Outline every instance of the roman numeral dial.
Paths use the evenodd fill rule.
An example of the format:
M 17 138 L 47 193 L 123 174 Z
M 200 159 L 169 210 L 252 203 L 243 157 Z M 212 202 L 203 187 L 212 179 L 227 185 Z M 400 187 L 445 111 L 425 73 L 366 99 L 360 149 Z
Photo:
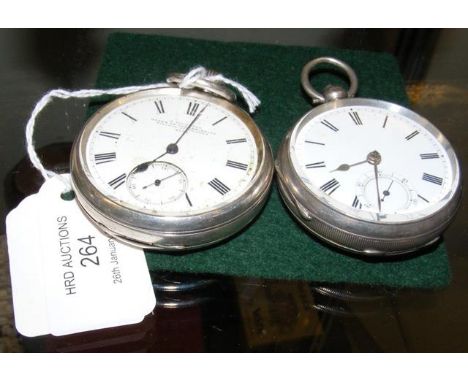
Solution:
M 316 162 L 308 164 L 306 164 L 306 168 L 310 169 L 315 168 L 321 168 L 326 167 L 324 161 L 319 161 L 321 162 Z
M 129 119 L 134 122 L 137 122 L 137 119 L 133 116 L 126 112 L 121 111 L 123 112 L 120 113 Z
M 164 105 L 162 101 L 163 100 L 156 100 L 158 101 L 154 101 L 155 106 L 158 114 L 162 114 L 165 113 Z
M 409 113 L 403 113 L 399 108 L 383 107 L 381 103 L 376 103 L 366 100 L 347 100 L 346 102 L 326 103 L 321 110 L 314 109 L 300 120 L 292 131 L 290 137 L 290 159 L 294 169 L 302 181 L 301 186 L 306 188 L 311 193 L 345 214 L 358 215 L 365 220 L 379 214 L 379 219 L 412 219 L 416 216 L 424 216 L 437 203 L 443 205 L 451 188 L 454 171 L 450 156 L 445 147 L 441 143 L 440 134 L 434 132 Z
M 214 126 L 222 122 L 227 119 L 227 116 L 225 116 L 221 118 L 213 123 L 212 126 Z
M 425 173 L 424 173 L 422 177 L 423 180 L 436 185 L 442 185 L 443 181 L 443 178 L 433 175 Z
M 107 153 L 95 154 L 94 159 L 95 157 L 95 163 L 98 164 L 102 164 L 114 161 L 115 159 L 116 161 L 116 153 L 114 152 L 109 152 L 111 153 Z
M 118 140 L 120 138 L 121 134 L 119 133 L 103 131 L 102 131 L 98 133 L 100 134 L 98 135 L 115 140 Z
M 108 185 L 115 189 L 119 188 L 121 186 L 125 183 L 126 178 L 126 174 L 125 173 L 116 177 L 108 182 Z
M 330 195 L 337 190 L 340 186 L 339 182 L 335 179 L 332 179 L 327 182 L 323 184 L 320 188 L 323 191 L 329 194 Z
M 352 111 L 348 113 L 355 125 L 362 126 L 363 124 L 358 112 L 354 111 Z
M 246 138 L 239 138 L 237 139 L 230 139 L 226 140 L 226 143 L 229 144 L 234 144 L 245 143 L 247 142 Z
M 405 137 L 406 140 L 408 141 L 416 137 L 419 133 L 419 131 L 414 131 L 412 132 Z
M 186 112 L 187 115 L 194 116 L 196 115 L 200 107 L 200 104 L 196 102 L 189 102 L 188 105 Z
M 227 193 L 232 190 L 225 184 L 220 180 L 217 178 L 215 178 L 208 182 L 208 185 L 211 187 L 220 194 L 223 195 L 227 194 Z
M 420 154 L 420 158 L 424 160 L 431 159 L 439 159 L 440 157 L 438 153 L 426 153 L 424 154 Z
M 247 170 L 248 166 L 247 164 L 242 163 L 234 161 L 229 160 L 226 162 L 226 166 L 237 169 L 243 170 Z
M 337 127 L 330 122 L 326 120 L 323 120 L 322 122 L 321 120 L 321 124 L 325 126 L 334 132 L 338 132 L 340 130 Z
M 184 215 L 189 214 L 195 215 L 205 211 L 214 210 L 243 197 L 258 172 L 258 165 L 264 158 L 264 151 L 259 151 L 259 141 L 254 123 L 240 111 L 226 107 L 223 103 L 214 102 L 208 97 L 195 97 L 189 92 L 178 93 L 175 89 L 157 89 L 135 98 L 128 97 L 119 99 L 122 103 L 97 120 L 89 133 L 84 154 L 93 184 L 103 194 L 115 201 L 138 211 Z
M 352 207 L 360 209 L 362 209 L 362 204 L 359 200 L 358 196 L 355 196 L 352 203 Z

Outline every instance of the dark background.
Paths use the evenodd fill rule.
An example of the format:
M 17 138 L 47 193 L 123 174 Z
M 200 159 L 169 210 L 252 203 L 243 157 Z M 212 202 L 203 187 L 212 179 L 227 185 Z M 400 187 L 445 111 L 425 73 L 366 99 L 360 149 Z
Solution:
M 0 115 L 0 150 L 1 154 L 0 169 L 0 178 L 4 180 L 6 175 L 25 155 L 23 130 L 31 110 L 41 95 L 50 89 L 59 87 L 75 89 L 93 87 L 107 37 L 113 30 L 4 30 L 0 31 L 0 101 L 2 111 Z M 455 30 L 343 29 L 306 29 L 221 29 L 154 29 L 149 30 L 131 30 L 137 33 L 147 33 L 227 41 L 259 42 L 286 45 L 325 46 L 390 52 L 398 58 L 404 78 L 409 85 L 421 82 L 446 86 L 435 90 L 438 97 L 450 97 L 445 115 L 438 120 L 432 120 L 450 137 L 450 132 L 443 128 L 456 117 L 451 109 L 467 102 L 463 96 L 468 80 L 468 72 L 464 68 L 468 53 L 464 47 L 468 38 L 468 30 Z M 63 104 L 56 102 L 54 107 L 48 108 L 42 120 L 48 122 L 39 124 L 36 139 L 38 147 L 58 142 L 71 142 L 82 126 L 86 104 L 81 101 L 68 101 Z M 7 210 L 3 186 L 0 190 L 0 230 L 4 233 L 4 219 Z M 414 108 L 431 118 L 431 110 L 427 110 L 415 99 Z
M 443 290 L 371 291 L 379 297 L 367 299 L 364 311 L 361 300 L 350 301 L 340 297 L 333 304 L 334 311 L 324 314 L 328 305 L 321 302 L 327 292 L 313 290 L 315 309 L 322 304 L 320 316 L 320 333 L 308 337 L 317 339 L 305 343 L 287 338 L 283 341 L 279 333 L 269 345 L 255 344 L 256 340 L 242 334 L 248 326 L 239 324 L 239 309 L 255 305 L 249 300 L 252 284 L 268 289 L 275 308 L 281 313 L 282 295 L 302 295 L 304 285 L 297 283 L 229 279 L 221 282 L 222 288 L 214 292 L 221 295 L 223 301 L 235 301 L 234 305 L 225 304 L 214 314 L 203 315 L 203 330 L 198 334 L 206 350 L 265 349 L 269 350 L 446 351 L 468 351 L 468 262 L 465 253 L 468 232 L 465 196 L 459 214 L 444 236 L 454 277 L 450 286 Z M 132 32 L 227 41 L 257 42 L 286 45 L 320 46 L 388 52 L 397 57 L 413 109 L 429 119 L 448 137 L 460 158 L 462 169 L 468 159 L 466 145 L 468 141 L 468 71 L 466 67 L 468 60 L 468 30 L 361 29 L 308 30 L 292 29 L 213 29 L 151 29 Z M 25 156 L 24 127 L 34 105 L 46 90 L 58 87 L 76 89 L 93 87 L 108 35 L 116 30 L 0 30 L 0 180 L 0 233 L 4 234 L 4 217 L 18 200 L 18 190 L 12 187 L 12 180 L 18 172 L 11 172 Z M 37 127 L 36 140 L 38 148 L 61 142 L 72 142 L 81 127 L 85 117 L 86 102 L 75 100 L 55 103 L 46 111 Z M 168 321 L 182 323 L 177 327 L 163 327 L 163 333 L 183 331 L 183 322 L 199 327 L 194 320 L 169 315 Z M 168 337 L 165 345 L 152 345 L 154 350 L 180 350 L 177 346 L 178 337 Z M 334 321 L 342 309 L 356 310 L 360 320 L 342 318 Z M 27 346 L 34 350 L 57 350 L 58 344 L 44 346 L 33 341 Z M 232 332 L 227 337 L 219 336 L 217 330 L 226 330 L 225 324 Z M 69 347 L 71 351 L 85 350 L 82 339 L 80 347 Z M 198 336 L 188 325 L 187 330 L 193 336 Z M 284 307 L 286 316 L 292 312 Z M 292 333 L 295 329 L 290 327 L 288 333 Z M 215 322 L 219 317 L 221 324 Z

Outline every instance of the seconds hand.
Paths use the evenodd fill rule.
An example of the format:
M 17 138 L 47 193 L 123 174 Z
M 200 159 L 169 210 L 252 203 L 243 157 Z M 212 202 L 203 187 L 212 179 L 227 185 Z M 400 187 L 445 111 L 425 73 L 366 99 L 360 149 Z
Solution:
M 181 173 L 181 171 L 179 171 L 177 172 L 172 174 L 162 179 L 156 179 L 155 181 L 148 185 L 141 187 L 144 189 L 145 189 L 153 185 L 158 186 L 164 181 L 173 177 Z
M 394 182 L 394 180 L 392 180 L 388 188 L 383 192 L 383 196 L 381 200 L 383 202 L 385 199 L 385 197 L 390 195 L 390 189 L 392 186 Z

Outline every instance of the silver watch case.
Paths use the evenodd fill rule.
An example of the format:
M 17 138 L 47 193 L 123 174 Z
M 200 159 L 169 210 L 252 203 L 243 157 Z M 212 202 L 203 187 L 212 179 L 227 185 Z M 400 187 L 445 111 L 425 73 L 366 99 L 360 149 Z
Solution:
M 270 147 L 252 118 L 245 112 L 231 102 L 198 90 L 183 90 L 177 87 L 168 85 L 167 87 L 142 91 L 118 98 L 101 108 L 88 120 L 73 146 L 71 156 L 71 178 L 79 206 L 92 222 L 105 233 L 134 246 L 169 251 L 194 249 L 211 245 L 236 233 L 248 224 L 260 211 L 268 196 L 274 171 L 272 152 Z M 158 214 L 131 208 L 109 198 L 99 191 L 90 180 L 91 175 L 85 160 L 86 143 L 94 127 L 104 116 L 122 104 L 139 99 L 162 94 L 188 96 L 211 102 L 230 111 L 246 124 L 254 138 L 258 149 L 258 166 L 250 185 L 241 196 L 214 210 L 207 210 L 193 215 Z
M 453 218 L 455 214 L 460 201 L 461 193 L 460 169 L 456 155 L 451 145 L 439 130 L 427 120 L 410 110 L 401 106 L 380 100 L 357 98 L 350 98 L 331 101 L 316 107 L 301 118 L 285 137 L 278 151 L 275 163 L 279 190 L 287 207 L 297 219 L 305 228 L 325 241 L 342 249 L 352 252 L 366 255 L 385 256 L 395 255 L 413 251 L 435 242 Z M 448 196 L 449 200 L 447 204 L 426 217 L 406 222 L 379 222 L 366 220 L 358 217 L 350 208 L 339 210 L 326 202 L 326 197 L 311 192 L 296 172 L 292 163 L 289 149 L 292 136 L 295 130 L 300 128 L 313 118 L 327 111 L 345 106 L 371 106 L 391 110 L 412 119 L 434 135 L 447 152 L 454 172 L 452 191 Z

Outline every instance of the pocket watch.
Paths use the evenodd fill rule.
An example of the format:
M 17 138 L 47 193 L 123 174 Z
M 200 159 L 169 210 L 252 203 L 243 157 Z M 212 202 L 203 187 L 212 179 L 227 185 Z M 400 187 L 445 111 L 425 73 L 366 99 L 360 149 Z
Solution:
M 271 149 L 256 124 L 248 114 L 235 104 L 236 94 L 220 82 L 201 79 L 196 81 L 191 89 L 183 89 L 178 86 L 184 77 L 178 74 L 170 76 L 165 87 L 135 92 L 112 101 L 99 110 L 88 120 L 73 146 L 71 157 L 71 178 L 78 203 L 87 216 L 103 231 L 120 240 L 136 246 L 164 250 L 182 250 L 198 248 L 218 242 L 236 233 L 248 224 L 259 212 L 267 197 L 274 170 Z
M 461 192 L 460 170 L 456 154 L 447 139 L 433 124 L 411 110 L 395 104 L 375 99 L 353 98 L 358 86 L 356 74 L 348 64 L 334 58 L 323 57 L 312 60 L 303 68 L 301 76 L 302 86 L 313 102 L 321 104 L 304 115 L 286 135 L 278 151 L 275 165 L 277 170 L 279 189 L 287 207 L 304 227 L 327 242 L 349 251 L 369 255 L 393 255 L 412 251 L 435 242 L 454 216 L 460 200 Z M 321 64 L 334 65 L 348 76 L 350 84 L 348 91 L 336 86 L 327 86 L 322 94 L 316 91 L 310 83 L 309 74 Z

